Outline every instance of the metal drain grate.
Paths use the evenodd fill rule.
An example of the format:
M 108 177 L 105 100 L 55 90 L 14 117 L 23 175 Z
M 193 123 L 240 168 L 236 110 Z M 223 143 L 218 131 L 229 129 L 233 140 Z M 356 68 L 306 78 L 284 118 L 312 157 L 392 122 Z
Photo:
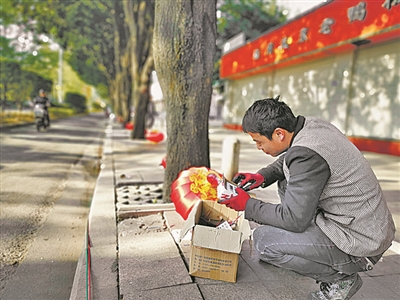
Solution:
M 116 186 L 116 202 L 117 218 L 119 222 L 128 218 L 136 218 L 156 214 L 162 214 L 166 211 L 173 211 L 175 208 L 173 203 L 167 203 L 163 201 L 163 183 L 156 182 L 154 183 L 132 183 Z
M 157 204 L 164 203 L 162 198 L 163 196 L 163 183 L 147 183 L 145 184 L 125 185 L 117 187 L 116 190 L 117 202 L 121 205 L 136 205 L 153 204 Z

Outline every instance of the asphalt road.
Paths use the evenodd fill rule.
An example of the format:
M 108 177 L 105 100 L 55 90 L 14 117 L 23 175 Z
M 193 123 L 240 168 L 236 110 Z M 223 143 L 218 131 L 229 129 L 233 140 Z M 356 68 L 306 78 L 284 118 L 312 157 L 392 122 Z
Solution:
M 37 132 L 34 125 L 2 129 L 0 144 L 1 149 L 0 166 L 0 239 L 0 299 L 69 299 L 78 259 L 83 250 L 86 225 L 90 202 L 97 177 L 105 127 L 107 119 L 101 114 L 69 118 L 53 122 L 48 130 Z

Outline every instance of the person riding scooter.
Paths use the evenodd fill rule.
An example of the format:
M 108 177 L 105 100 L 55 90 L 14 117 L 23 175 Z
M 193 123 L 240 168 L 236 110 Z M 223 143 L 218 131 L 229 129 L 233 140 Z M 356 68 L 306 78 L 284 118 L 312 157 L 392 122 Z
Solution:
M 41 104 L 43 109 L 44 109 L 44 118 L 45 126 L 48 127 L 50 126 L 50 121 L 48 109 L 51 105 L 50 101 L 49 100 L 46 96 L 46 92 L 42 89 L 39 90 L 39 95 L 34 98 L 33 103 L 34 105 L 39 104 Z

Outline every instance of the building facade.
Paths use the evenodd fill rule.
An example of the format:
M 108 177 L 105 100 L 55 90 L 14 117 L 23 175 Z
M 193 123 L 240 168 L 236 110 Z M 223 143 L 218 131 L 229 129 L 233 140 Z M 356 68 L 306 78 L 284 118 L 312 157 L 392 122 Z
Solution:
M 255 100 L 278 95 L 292 108 L 295 115 L 309 115 L 318 116 L 336 125 L 361 150 L 396 155 L 400 155 L 400 0 L 363 0 L 332 0 L 317 7 L 313 10 L 267 32 L 258 38 L 222 56 L 221 67 L 221 76 L 225 81 L 224 127 L 241 130 L 241 122 L 244 112 Z

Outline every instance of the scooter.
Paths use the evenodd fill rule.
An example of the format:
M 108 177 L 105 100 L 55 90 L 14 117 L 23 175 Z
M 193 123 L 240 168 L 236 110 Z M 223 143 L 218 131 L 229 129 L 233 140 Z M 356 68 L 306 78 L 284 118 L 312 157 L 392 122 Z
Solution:
M 34 109 L 35 120 L 35 124 L 37 131 L 41 131 L 40 130 L 42 126 L 44 130 L 45 129 L 48 127 L 48 121 L 47 114 L 48 112 L 44 109 L 44 105 L 42 104 L 35 104 Z

